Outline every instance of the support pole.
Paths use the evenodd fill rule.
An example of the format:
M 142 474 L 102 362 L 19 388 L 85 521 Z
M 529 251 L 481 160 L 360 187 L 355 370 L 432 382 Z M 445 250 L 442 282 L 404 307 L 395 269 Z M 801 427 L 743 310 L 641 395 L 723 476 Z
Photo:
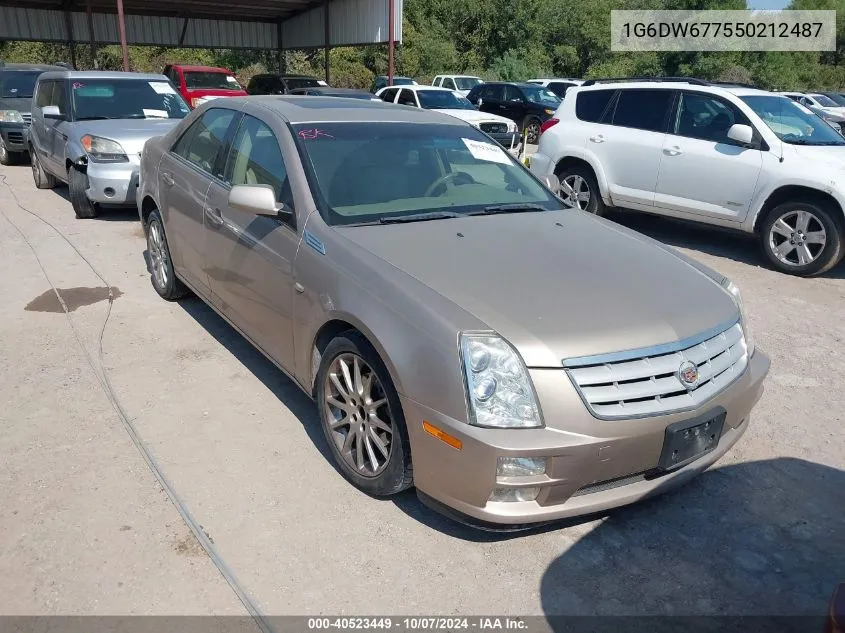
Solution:
M 276 23 L 277 27 L 277 46 L 278 64 L 279 74 L 285 74 L 286 70 L 286 63 L 285 54 L 282 45 L 282 23 L 283 22 L 279 21 Z
M 389 22 L 388 29 L 388 85 L 393 85 L 394 67 L 394 53 L 395 39 L 394 24 L 395 20 L 394 11 L 394 0 L 388 0 L 388 18 Z
M 123 62 L 123 69 L 125 72 L 129 72 L 129 62 L 125 23 L 125 18 L 123 8 L 123 0 L 117 0 L 117 9 L 118 25 L 120 37 Z
M 329 10 L 329 6 L 330 0 L 324 0 L 324 35 L 325 79 L 326 83 L 330 85 L 330 64 L 329 60 L 330 52 L 330 33 Z
M 87 25 L 88 29 L 91 60 L 92 67 L 97 70 L 98 64 L 96 54 L 96 42 L 93 23 L 93 15 L 91 3 L 91 0 L 86 0 Z
M 184 18 L 184 20 L 180 36 L 178 43 L 179 48 L 183 47 L 189 23 L 189 18 Z
M 71 64 L 74 69 L 77 68 L 75 48 L 75 43 L 73 29 L 71 12 L 68 10 L 64 11 L 67 40 L 70 53 Z

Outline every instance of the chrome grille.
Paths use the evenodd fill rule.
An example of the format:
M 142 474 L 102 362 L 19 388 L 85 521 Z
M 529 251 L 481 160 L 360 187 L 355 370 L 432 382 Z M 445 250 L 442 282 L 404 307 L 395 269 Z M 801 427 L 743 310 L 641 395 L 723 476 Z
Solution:
M 32 116 L 31 113 L 21 113 L 21 115 L 27 125 L 31 123 Z
M 599 357 L 584 359 L 570 359 L 564 362 L 566 370 L 588 408 L 599 418 L 612 419 L 660 415 L 697 407 L 716 395 L 742 375 L 748 363 L 747 348 L 741 326 L 738 322 L 719 333 L 675 351 L 646 355 L 633 351 L 629 354 L 614 356 L 611 362 L 601 362 Z M 698 370 L 698 380 L 693 387 L 684 386 L 679 377 L 680 366 L 687 361 L 694 363 Z
M 481 123 L 480 128 L 483 132 L 493 134 L 503 134 L 507 132 L 507 124 L 503 123 Z

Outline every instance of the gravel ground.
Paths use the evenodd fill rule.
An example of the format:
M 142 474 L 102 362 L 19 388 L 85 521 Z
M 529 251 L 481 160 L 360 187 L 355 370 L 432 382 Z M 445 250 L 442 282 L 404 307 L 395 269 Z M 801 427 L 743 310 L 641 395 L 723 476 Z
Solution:
M 767 388 L 744 438 L 718 465 L 683 489 L 592 521 L 560 525 L 517 536 L 493 535 L 464 528 L 425 509 L 410 492 L 392 501 L 376 501 L 350 488 L 331 466 L 311 402 L 208 308 L 194 298 L 172 305 L 156 297 L 145 271 L 143 234 L 133 211 L 109 211 L 100 220 L 75 221 L 65 190 L 36 191 L 27 167 L 0 168 L 0 228 L 0 397 L 6 404 L 0 413 L 0 584 L 1 614 L 244 614 L 244 608 L 185 525 L 130 440 L 101 385 L 103 370 L 139 433 L 193 515 L 256 604 L 269 614 L 821 614 L 837 582 L 845 581 L 845 446 L 842 430 L 844 409 L 845 265 L 818 279 L 795 279 L 763 268 L 754 242 L 740 236 L 644 216 L 628 215 L 613 218 L 677 247 L 734 279 L 743 290 L 757 344 L 773 358 Z M 10 222 L 17 224 L 38 254 L 50 280 L 60 289 L 83 288 L 72 294 L 70 321 L 49 297 L 50 286 L 28 245 Z M 101 280 L 53 230 L 15 206 L 12 189 L 23 205 L 52 222 L 107 280 Z M 107 310 L 107 285 L 116 297 L 102 340 L 102 364 L 97 345 Z

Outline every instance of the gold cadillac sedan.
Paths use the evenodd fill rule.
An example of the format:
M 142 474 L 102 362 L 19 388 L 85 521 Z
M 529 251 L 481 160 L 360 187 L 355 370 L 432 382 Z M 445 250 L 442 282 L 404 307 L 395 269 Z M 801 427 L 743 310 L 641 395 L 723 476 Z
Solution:
M 541 183 L 488 136 L 461 120 L 434 112 L 359 100 L 315 97 L 252 97 L 216 100 L 197 109 L 167 135 L 150 140 L 144 148 L 137 202 L 146 233 L 153 287 L 164 299 L 175 300 L 192 291 L 219 313 L 316 401 L 325 435 L 338 468 L 353 485 L 374 496 L 391 496 L 413 485 L 425 503 L 481 527 L 519 527 L 628 504 L 689 480 L 719 459 L 745 433 L 770 362 L 753 344 L 737 288 L 724 277 L 656 242 L 601 218 L 562 207 L 555 178 Z

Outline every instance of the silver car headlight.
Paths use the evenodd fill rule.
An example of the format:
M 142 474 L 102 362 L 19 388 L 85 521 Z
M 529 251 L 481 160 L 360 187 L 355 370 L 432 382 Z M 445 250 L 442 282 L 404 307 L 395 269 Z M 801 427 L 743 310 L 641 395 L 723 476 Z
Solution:
M 531 379 L 521 358 L 513 347 L 500 336 L 490 333 L 461 333 L 460 345 L 467 395 L 469 422 L 477 426 L 500 428 L 535 428 L 544 426 Z
M 752 335 L 739 288 L 733 282 L 726 278 L 724 278 L 720 285 L 731 295 L 740 312 L 740 321 L 746 343 L 748 356 L 754 355 L 755 343 Z
M 20 112 L 16 110 L 0 110 L 0 122 L 9 123 L 23 123 L 24 119 Z
M 83 148 L 88 155 L 96 161 L 107 162 L 128 162 L 128 157 L 123 147 L 115 141 L 105 138 L 86 134 L 81 137 L 80 141 Z

